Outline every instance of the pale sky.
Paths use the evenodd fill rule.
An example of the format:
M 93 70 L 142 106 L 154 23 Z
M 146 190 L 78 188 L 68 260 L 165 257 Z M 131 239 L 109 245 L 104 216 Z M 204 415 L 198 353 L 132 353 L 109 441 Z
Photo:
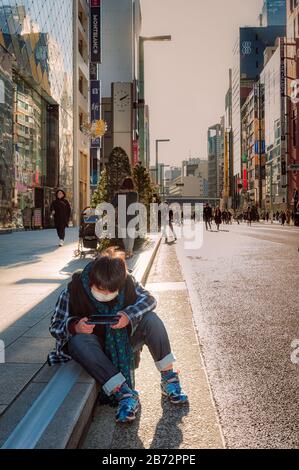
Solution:
M 225 94 L 228 88 L 228 69 L 232 66 L 233 48 L 240 26 L 258 26 L 258 17 L 264 0 L 141 0 L 142 16 L 142 35 L 147 36 L 172 34 L 172 41 L 159 43 L 151 42 L 145 43 L 145 90 L 146 100 L 150 107 L 151 163 L 155 163 L 155 139 L 169 138 L 172 142 L 159 144 L 159 161 L 167 164 L 176 165 L 191 155 L 207 159 L 207 128 L 219 121 L 220 116 L 224 114 L 224 104 Z

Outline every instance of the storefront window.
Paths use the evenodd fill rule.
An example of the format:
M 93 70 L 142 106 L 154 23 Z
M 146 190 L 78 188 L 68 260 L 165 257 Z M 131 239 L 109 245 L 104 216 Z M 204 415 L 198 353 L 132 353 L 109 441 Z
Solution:
M 58 183 L 65 189 L 71 203 L 72 195 L 73 149 L 73 112 L 72 108 L 73 100 L 73 31 L 72 26 L 73 16 L 73 0 L 49 2 L 42 0 L 0 0 L 0 45 L 11 60 L 10 67 L 4 67 L 1 54 L 0 69 L 0 225 L 22 226 L 23 212 L 27 210 L 26 223 L 30 223 L 29 209 L 41 209 L 43 226 L 47 226 L 48 208 Z
M 14 182 L 13 157 L 13 93 L 12 70 L 12 56 L 4 50 L 0 44 L 0 52 L 1 56 L 0 67 L 0 228 L 5 227 L 10 227 L 12 223 L 13 186 Z

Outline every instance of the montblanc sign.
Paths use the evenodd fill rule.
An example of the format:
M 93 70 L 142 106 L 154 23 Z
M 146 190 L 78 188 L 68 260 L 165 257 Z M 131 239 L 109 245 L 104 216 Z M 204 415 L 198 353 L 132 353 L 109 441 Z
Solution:
M 90 44 L 91 58 L 91 62 L 96 63 L 101 63 L 101 0 L 91 0 L 90 3 Z

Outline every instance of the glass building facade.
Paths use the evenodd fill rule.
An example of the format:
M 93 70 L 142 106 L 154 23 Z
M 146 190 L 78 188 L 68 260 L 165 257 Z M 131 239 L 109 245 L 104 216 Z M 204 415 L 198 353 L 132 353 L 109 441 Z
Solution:
M 264 0 L 263 8 L 262 13 L 262 26 L 286 25 L 286 0 Z
M 46 227 L 50 224 L 49 207 L 57 187 L 62 186 L 72 201 L 73 160 L 73 0 L 0 0 L 0 226 L 22 226 L 25 211 L 39 209 L 41 217 L 41 225 Z
M 276 38 L 285 36 L 286 26 L 269 26 L 267 27 L 243 27 L 239 29 L 239 34 L 234 49 L 233 83 L 232 84 L 232 116 L 233 138 L 233 172 L 236 185 L 241 177 L 241 109 L 253 87 L 254 82 L 258 80 L 261 72 L 264 66 L 264 52 L 266 47 L 274 46 Z

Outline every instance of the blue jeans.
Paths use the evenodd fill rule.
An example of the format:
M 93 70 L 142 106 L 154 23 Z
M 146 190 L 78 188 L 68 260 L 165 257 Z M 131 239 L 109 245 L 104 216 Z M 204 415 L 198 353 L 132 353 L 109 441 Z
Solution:
M 117 369 L 106 355 L 97 336 L 93 334 L 79 334 L 72 337 L 68 343 L 68 354 L 76 361 L 102 386 L 104 391 L 107 395 L 111 395 L 114 389 L 123 384 L 126 379 Z M 174 362 L 175 358 L 171 351 L 168 335 L 162 320 L 153 312 L 148 312 L 142 319 L 133 335 L 131 337 L 131 343 L 133 351 L 137 353 L 145 344 L 148 347 L 157 368 L 159 372 Z

